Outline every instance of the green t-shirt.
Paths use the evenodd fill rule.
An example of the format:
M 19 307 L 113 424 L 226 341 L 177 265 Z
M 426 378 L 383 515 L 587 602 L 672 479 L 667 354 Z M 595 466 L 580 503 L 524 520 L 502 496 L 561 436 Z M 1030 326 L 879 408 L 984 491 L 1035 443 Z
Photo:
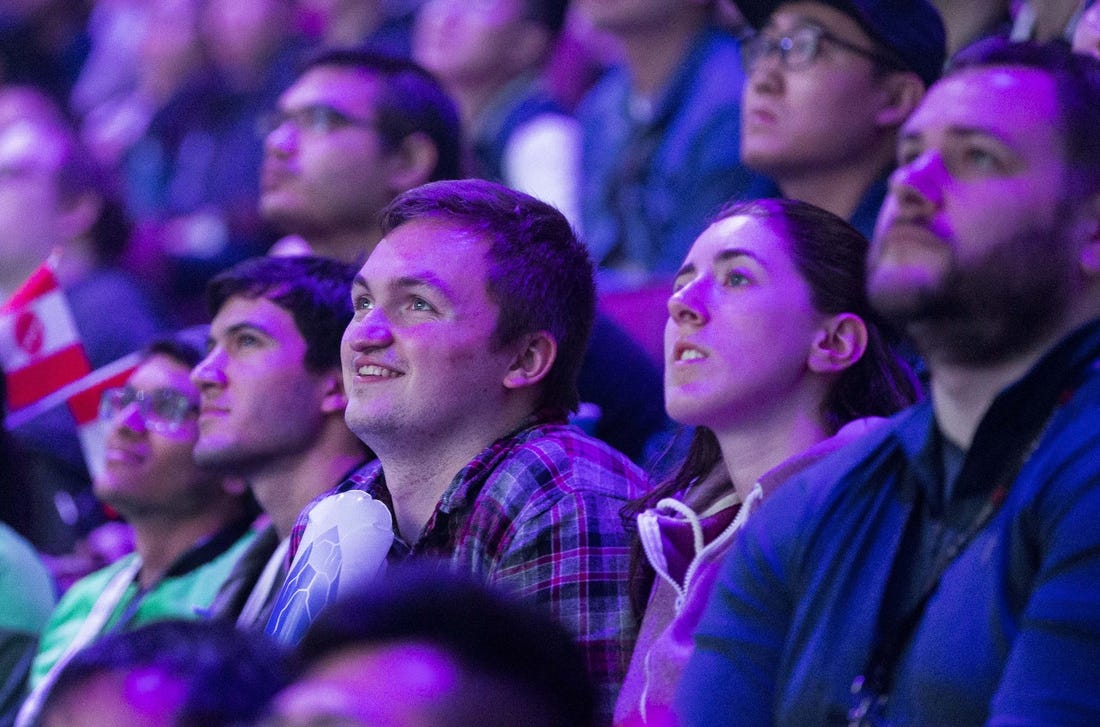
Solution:
M 229 547 L 200 565 L 177 575 L 169 575 L 144 594 L 140 594 L 136 580 L 126 588 L 107 621 L 104 632 L 117 628 L 132 629 L 156 621 L 170 619 L 196 619 L 202 617 L 241 553 L 254 536 L 254 531 L 249 530 Z M 76 582 L 64 595 L 51 616 L 42 636 L 31 674 L 30 686 L 35 687 L 64 653 L 93 609 L 97 600 L 118 573 L 132 567 L 137 555 L 130 554 Z M 131 614 L 123 625 L 116 624 L 125 612 Z M 135 606 L 134 601 L 139 595 L 141 600 Z

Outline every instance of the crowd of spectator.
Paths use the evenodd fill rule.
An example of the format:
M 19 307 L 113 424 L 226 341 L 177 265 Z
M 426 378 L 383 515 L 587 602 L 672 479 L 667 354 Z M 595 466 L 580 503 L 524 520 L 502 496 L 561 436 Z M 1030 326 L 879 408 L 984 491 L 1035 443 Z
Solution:
M 0 412 L 0 725 L 434 725 L 975 724 L 1092 724 L 1100 714 L 1090 681 L 1100 660 L 1100 619 L 1095 614 L 1100 545 L 1086 524 L 1098 510 L 1095 436 L 1100 272 L 1100 1 L 1070 0 L 19 0 L 0 7 L 0 303 L 47 263 L 92 371 L 132 363 L 99 402 L 104 451 L 96 456 L 72 406 Z

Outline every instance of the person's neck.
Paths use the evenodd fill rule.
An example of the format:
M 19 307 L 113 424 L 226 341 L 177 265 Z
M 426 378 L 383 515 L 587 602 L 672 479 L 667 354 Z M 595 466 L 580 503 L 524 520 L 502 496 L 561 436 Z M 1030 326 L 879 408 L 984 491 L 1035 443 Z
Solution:
M 787 173 L 779 173 L 775 178 L 783 196 L 812 204 L 847 220 L 852 217 L 868 190 L 891 167 L 893 155 L 892 143 L 889 147 L 883 146 L 878 152 L 858 158 L 852 157 L 842 166 L 827 167 L 811 166 Z
M 924 352 L 919 337 L 914 339 L 925 360 L 931 375 L 931 400 L 936 421 L 943 435 L 963 450 L 969 450 L 979 425 L 997 396 L 1006 388 L 1019 380 L 1048 352 L 1062 339 L 1072 331 L 1097 317 L 1096 311 L 1077 310 L 1064 318 L 1060 325 L 1054 326 L 1048 334 L 1040 337 L 1025 351 L 1014 356 L 990 363 L 961 363 L 932 351 Z
M 518 428 L 524 415 L 500 416 L 492 423 L 466 428 L 461 431 L 435 432 L 429 437 L 409 437 L 407 432 L 399 433 L 383 442 L 370 442 L 381 463 L 387 489 L 391 497 L 397 531 L 410 544 L 414 543 L 434 512 L 442 496 L 460 470 L 491 444 Z M 425 442 L 432 442 L 430 447 L 421 446 Z M 410 446 L 409 441 L 414 439 L 417 444 Z
M 744 502 L 755 485 L 766 472 L 829 437 L 828 433 L 818 414 L 818 407 L 810 406 L 788 410 L 780 416 L 765 418 L 757 417 L 740 425 L 715 432 L 726 467 L 740 500 Z
M 349 264 L 361 264 L 382 238 L 381 229 L 376 225 L 372 225 L 368 228 L 335 230 L 323 233 L 301 234 L 302 239 L 304 239 L 316 255 L 336 259 Z
M 339 16 L 330 20 L 323 37 L 323 45 L 327 48 L 348 48 L 360 45 L 381 26 L 383 20 L 382 3 L 368 2 L 358 2 L 354 3 L 343 3 L 344 7 Z
M 459 112 L 462 127 L 472 139 L 476 137 L 483 113 L 487 110 L 501 90 L 507 85 L 507 81 L 493 83 L 471 84 L 452 83 L 447 85 L 447 91 L 455 102 Z
M 269 461 L 262 469 L 244 475 L 262 509 L 269 517 L 281 540 L 289 535 L 298 516 L 312 500 L 338 485 L 342 477 L 367 457 L 358 441 L 348 430 L 347 437 L 324 438 L 308 451 L 288 457 Z
M 138 578 L 140 586 L 144 589 L 152 588 L 160 581 L 171 566 L 184 554 L 198 543 L 214 535 L 243 514 L 240 506 L 234 499 L 183 518 L 169 515 L 154 515 L 129 518 L 134 533 L 135 551 L 141 558 L 142 563 Z
M 705 17 L 685 11 L 683 16 L 663 27 L 656 27 L 648 32 L 639 31 L 618 37 L 628 66 L 633 93 L 654 99 L 680 68 L 695 38 L 705 25 Z

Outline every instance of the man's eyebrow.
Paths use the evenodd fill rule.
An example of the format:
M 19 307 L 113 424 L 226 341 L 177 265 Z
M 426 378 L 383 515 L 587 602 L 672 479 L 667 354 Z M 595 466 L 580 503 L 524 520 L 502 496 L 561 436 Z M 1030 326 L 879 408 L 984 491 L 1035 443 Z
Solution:
M 947 129 L 947 134 L 952 137 L 960 139 L 966 139 L 977 137 L 990 138 L 1009 148 L 1013 146 L 1012 140 L 1006 137 L 1000 130 L 987 126 L 961 126 L 952 126 Z
M 406 289 L 427 288 L 438 292 L 449 300 L 454 298 L 453 292 L 448 284 L 435 274 L 429 271 L 425 271 L 414 274 L 400 277 L 393 281 L 390 287 L 394 289 Z
M 1003 132 L 995 128 L 988 126 L 962 125 L 949 125 L 944 132 L 946 136 L 955 140 L 964 140 L 976 137 L 992 139 L 1005 146 L 1013 146 L 1012 140 L 1006 137 Z M 922 136 L 922 130 L 902 127 L 899 137 L 899 142 L 906 142 L 919 141 Z
M 248 321 L 242 321 L 229 326 L 224 329 L 222 333 L 223 338 L 231 336 L 244 331 L 249 331 L 256 332 L 266 337 L 272 337 L 272 335 L 264 326 Z

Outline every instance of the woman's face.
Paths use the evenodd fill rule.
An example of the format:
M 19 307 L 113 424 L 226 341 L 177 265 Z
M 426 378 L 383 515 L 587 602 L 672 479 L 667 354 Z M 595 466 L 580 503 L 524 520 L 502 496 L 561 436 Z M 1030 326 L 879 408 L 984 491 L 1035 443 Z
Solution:
M 781 221 L 737 215 L 714 223 L 695 241 L 675 279 L 665 331 L 665 398 L 668 414 L 679 423 L 706 426 L 716 431 L 751 423 L 817 409 L 818 389 L 807 385 L 811 375 L 807 364 L 811 347 L 828 316 L 817 312 L 811 303 L 811 290 L 796 269 Z

